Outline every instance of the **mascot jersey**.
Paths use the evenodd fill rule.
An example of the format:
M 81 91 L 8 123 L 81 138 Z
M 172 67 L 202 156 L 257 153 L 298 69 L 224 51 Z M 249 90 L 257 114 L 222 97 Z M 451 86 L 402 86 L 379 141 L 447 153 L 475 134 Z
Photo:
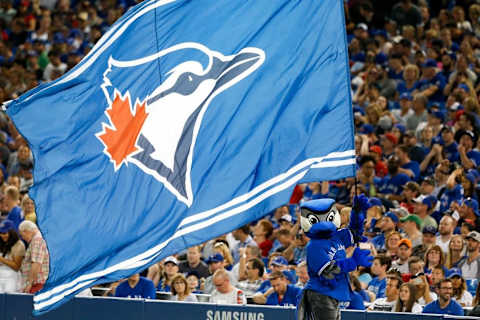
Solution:
M 305 234 L 311 239 L 307 245 L 307 258 L 308 272 L 310 279 L 305 288 L 331 297 L 340 301 L 351 301 L 350 294 L 351 289 L 349 284 L 348 273 L 342 272 L 335 276 L 334 281 L 327 280 L 320 275 L 326 267 L 327 267 L 335 260 L 339 260 L 347 258 L 345 248 L 352 246 L 354 242 L 353 236 L 349 229 L 343 229 L 337 230 L 336 226 L 331 222 L 318 222 Z

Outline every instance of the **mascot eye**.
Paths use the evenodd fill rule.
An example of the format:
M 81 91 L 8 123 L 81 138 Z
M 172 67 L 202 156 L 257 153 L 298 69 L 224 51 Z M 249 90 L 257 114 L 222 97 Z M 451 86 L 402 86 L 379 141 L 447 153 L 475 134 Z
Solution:
M 311 225 L 315 224 L 319 222 L 319 220 L 316 216 L 312 215 L 310 215 L 309 214 L 308 219 Z
M 326 221 L 333 222 L 335 218 L 335 212 L 331 211 L 328 215 Z

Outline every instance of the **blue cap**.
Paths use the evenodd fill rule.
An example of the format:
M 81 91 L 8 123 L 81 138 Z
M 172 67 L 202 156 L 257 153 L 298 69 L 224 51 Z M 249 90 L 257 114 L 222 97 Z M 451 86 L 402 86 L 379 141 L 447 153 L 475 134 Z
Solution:
M 275 256 L 271 262 L 271 264 L 273 264 L 279 266 L 288 266 L 288 261 L 282 256 Z
M 468 170 L 467 174 L 471 174 L 474 177 L 475 181 L 480 178 L 480 172 L 479 174 L 478 170 L 474 169 L 469 169 L 471 170 Z
M 295 284 L 296 282 L 295 276 L 289 271 L 291 270 L 286 270 L 282 271 L 282 272 L 287 279 L 291 284 Z
M 388 37 L 386 30 L 377 30 L 375 31 L 374 31 L 373 35 L 375 36 L 379 35 L 377 36 L 383 36 L 386 40 Z
M 431 209 L 435 204 L 437 200 L 434 196 L 429 196 L 421 195 L 411 201 L 415 202 L 413 203 L 419 203 L 424 204 L 428 206 L 428 209 Z
M 471 92 L 470 91 L 470 89 L 466 84 L 462 83 L 458 85 L 459 90 L 460 89 L 462 89 L 467 93 Z
M 448 273 L 448 277 L 447 278 L 449 279 L 456 276 L 461 277 L 462 277 L 462 273 L 461 269 L 457 268 L 454 268 L 450 269 Z
M 463 205 L 465 205 L 470 208 L 473 209 L 474 213 L 478 216 L 480 216 L 479 209 L 479 205 L 477 200 L 472 198 L 468 198 L 464 200 L 463 201 Z
M 406 127 L 402 124 L 398 123 L 394 125 L 394 128 L 397 128 L 402 134 L 405 133 L 406 129 Z
M 397 216 L 393 213 L 392 212 L 388 212 L 386 213 L 385 213 L 384 217 L 388 217 L 389 218 L 396 224 L 400 221 L 399 220 Z
M 369 208 L 373 207 L 374 206 L 383 206 L 383 204 L 380 199 L 375 197 L 371 197 L 368 202 Z
M 322 199 L 320 199 L 312 200 L 302 203 L 300 207 L 308 209 L 315 212 L 323 212 L 329 210 L 335 202 L 335 200 L 326 198 Z
M 360 127 L 359 131 L 360 133 L 369 134 L 373 133 L 374 131 L 374 127 L 370 124 L 364 124 Z
M 406 92 L 405 92 L 400 95 L 400 99 L 403 99 L 412 100 L 412 97 L 410 93 Z
M 437 231 L 437 230 L 434 226 L 430 225 L 428 225 L 424 227 L 423 226 L 422 233 L 428 233 L 434 235 L 436 235 Z
M 222 262 L 224 261 L 224 257 L 219 253 L 215 253 L 217 254 L 212 255 L 207 259 L 206 263 L 208 264 L 218 262 Z
M 421 65 L 423 66 L 421 67 L 437 67 L 437 63 L 436 60 L 432 59 L 427 59 L 425 63 Z
M 433 116 L 436 118 L 440 119 L 443 123 L 444 122 L 445 116 L 443 112 L 439 111 L 432 111 L 431 114 Z
M 6 233 L 11 230 L 14 229 L 14 225 L 12 221 L 10 220 L 5 220 L 0 223 L 0 233 Z

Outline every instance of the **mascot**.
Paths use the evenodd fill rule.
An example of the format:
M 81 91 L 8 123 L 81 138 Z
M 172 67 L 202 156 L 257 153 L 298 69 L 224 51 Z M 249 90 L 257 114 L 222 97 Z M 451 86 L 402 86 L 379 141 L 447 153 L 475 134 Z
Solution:
M 311 239 L 307 246 L 307 262 L 310 279 L 304 289 L 297 311 L 299 320 L 335 320 L 340 319 L 339 303 L 351 301 L 350 295 L 351 289 L 349 282 L 349 273 L 359 266 L 371 267 L 373 258 L 368 250 L 355 248 L 352 257 L 347 258 L 345 249 L 360 241 L 366 240 L 362 235 L 364 222 L 368 205 L 368 198 L 363 195 L 355 196 L 348 229 L 339 229 L 341 218 L 333 199 L 322 199 L 305 202 L 301 206 L 301 226 L 307 236 Z

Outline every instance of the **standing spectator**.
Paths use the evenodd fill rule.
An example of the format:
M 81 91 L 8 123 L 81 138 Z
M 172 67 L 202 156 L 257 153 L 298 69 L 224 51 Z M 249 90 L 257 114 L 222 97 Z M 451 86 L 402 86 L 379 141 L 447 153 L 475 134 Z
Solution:
M 156 297 L 155 287 L 152 281 L 146 278 L 142 277 L 138 273 L 132 275 L 125 281 L 124 281 L 117 286 L 115 292 L 115 297 L 135 298 L 137 299 L 141 298 L 146 299 L 155 299 Z
M 439 282 L 438 293 L 439 291 L 438 299 L 430 303 L 423 308 L 423 313 L 437 314 L 441 314 L 456 315 L 463 316 L 464 314 L 462 307 L 456 302 L 452 299 L 453 291 L 453 287 L 451 279 L 446 279 Z
M 457 268 L 452 268 L 447 278 L 452 281 L 453 291 L 452 299 L 459 303 L 463 307 L 471 307 L 472 305 L 473 299 L 472 295 L 468 292 L 465 280 L 462 276 L 461 270 Z
M 398 248 L 398 259 L 392 262 L 392 268 L 397 270 L 398 271 L 403 275 L 404 274 L 408 274 L 409 272 L 409 267 L 408 262 L 412 252 L 412 244 L 410 240 L 405 238 L 401 240 L 400 240 Z
M 466 280 L 475 279 L 480 279 L 480 233 L 476 231 L 473 231 L 468 234 L 466 238 L 467 242 L 467 259 L 465 259 L 463 263 L 459 264 L 459 268 L 461 269 L 463 276 Z
M 442 252 L 446 255 L 448 252 L 449 244 L 454 232 L 455 228 L 455 222 L 453 218 L 450 216 L 446 215 L 445 214 L 440 221 L 439 227 L 439 231 L 440 237 L 437 237 L 436 242 L 437 245 L 441 248 Z
M 375 299 L 381 298 L 385 297 L 387 270 L 389 270 L 391 265 L 391 258 L 387 256 L 383 255 L 377 255 L 374 259 L 371 268 L 372 274 L 376 276 L 371 280 L 368 286 L 367 290 L 371 292 L 375 295 Z
M 246 299 L 245 295 L 242 290 L 236 288 L 231 284 L 229 275 L 225 269 L 220 269 L 214 272 L 212 277 L 215 288 L 212 293 L 210 300 L 210 302 L 221 304 L 246 304 Z
M 232 232 L 233 237 L 238 241 L 234 246 L 231 251 L 233 256 L 234 262 L 234 263 L 238 263 L 240 259 L 240 254 L 239 249 L 242 248 L 246 248 L 248 244 L 249 245 L 252 245 L 257 246 L 257 244 L 250 235 L 250 229 L 249 225 L 245 225 L 240 228 L 233 231 Z
M 252 296 L 256 293 L 260 286 L 261 285 L 265 267 L 263 262 L 258 258 L 251 258 L 246 265 L 246 270 L 247 276 L 245 280 L 238 282 L 237 287 L 243 291 L 247 297 Z
M 171 300 L 174 301 L 197 302 L 198 301 L 196 296 L 192 293 L 186 278 L 182 274 L 178 274 L 173 277 L 172 282 L 171 293 L 172 291 L 172 296 Z
M 187 261 L 181 262 L 179 265 L 179 272 L 184 273 L 196 272 L 200 278 L 207 278 L 210 274 L 208 270 L 208 266 L 201 260 L 201 251 L 200 246 L 193 246 L 187 249 Z
M 301 289 L 291 284 L 288 284 L 287 278 L 283 272 L 275 271 L 270 274 L 269 278 L 273 291 L 268 297 L 266 303 L 268 305 L 292 306 L 296 306 L 301 292 Z
M 7 219 L 11 221 L 14 225 L 16 231 L 20 230 L 19 229 L 19 225 L 23 220 L 23 214 L 20 207 L 18 206 L 19 202 L 20 194 L 17 188 L 13 186 L 8 186 L 5 191 L 5 195 L 3 200 L 4 202 L 4 209 L 8 212 Z
M 401 279 L 397 276 L 389 275 L 387 278 L 386 290 L 386 294 L 384 298 L 377 298 L 370 306 L 368 310 L 392 312 L 397 302 L 399 294 L 399 290 L 402 283 Z
M 415 299 L 416 293 L 416 289 L 415 285 L 409 283 L 405 283 L 400 286 L 398 298 L 395 307 L 393 311 L 396 312 L 404 312 L 421 313 L 422 309 L 421 305 L 417 303 Z
M 49 256 L 46 244 L 37 226 L 32 221 L 23 221 L 19 227 L 19 232 L 21 236 L 29 245 L 20 268 L 23 284 L 23 292 L 28 293 L 35 293 L 41 289 L 42 289 L 47 279 L 49 272 Z
M 25 255 L 25 247 L 14 228 L 13 223 L 9 220 L 5 220 L 0 223 L 0 293 L 10 293 L 17 292 L 21 289 L 20 280 L 20 274 L 18 273 Z

